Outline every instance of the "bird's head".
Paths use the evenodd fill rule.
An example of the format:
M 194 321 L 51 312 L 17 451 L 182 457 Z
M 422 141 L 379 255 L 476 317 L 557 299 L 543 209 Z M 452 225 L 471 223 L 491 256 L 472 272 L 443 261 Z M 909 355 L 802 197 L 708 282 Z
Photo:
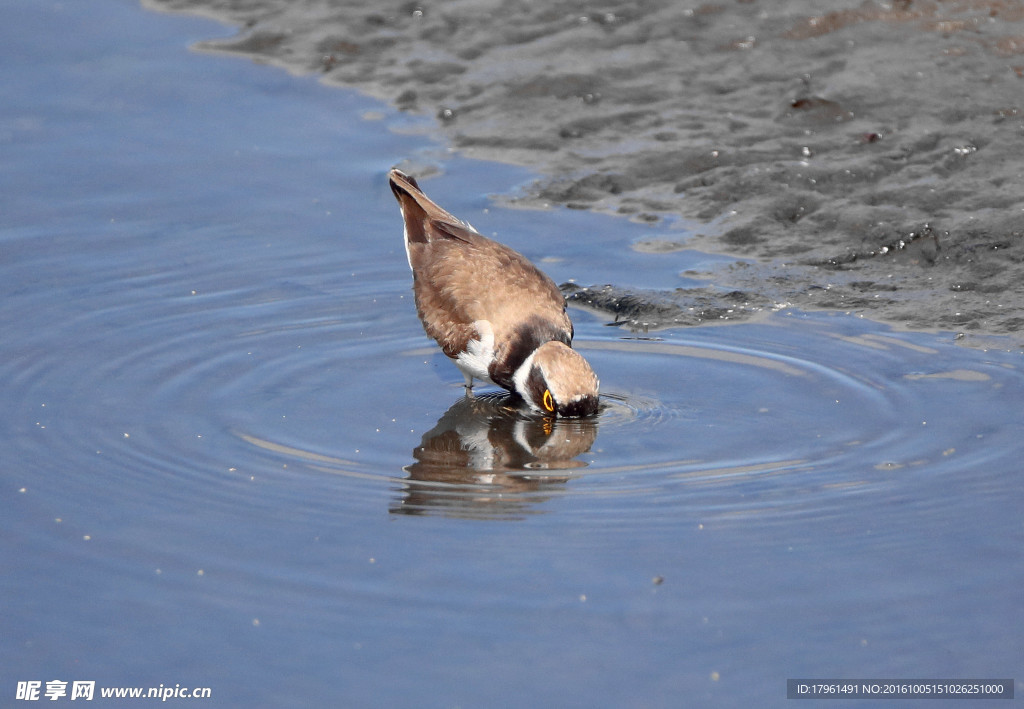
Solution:
M 576 351 L 559 341 L 549 341 L 537 348 L 527 359 L 515 374 L 514 381 L 516 391 L 528 404 L 531 408 L 543 414 L 565 417 L 581 417 L 596 414 L 599 408 L 599 381 L 588 362 Z

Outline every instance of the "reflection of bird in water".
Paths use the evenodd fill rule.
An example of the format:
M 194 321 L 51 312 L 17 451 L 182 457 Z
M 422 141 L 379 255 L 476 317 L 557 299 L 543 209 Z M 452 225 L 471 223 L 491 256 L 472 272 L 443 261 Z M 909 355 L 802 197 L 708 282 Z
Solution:
M 424 434 L 421 443 L 413 452 L 416 462 L 404 468 L 408 475 L 402 500 L 391 511 L 411 514 L 442 513 L 476 517 L 507 517 L 528 513 L 533 505 L 548 498 L 545 492 L 554 493 L 573 476 L 568 471 L 587 465 L 576 458 L 589 450 L 597 436 L 597 421 L 593 419 L 566 419 L 540 418 L 524 414 L 521 409 L 511 406 L 507 396 L 484 396 L 475 398 L 462 398 L 449 408 L 433 429 Z M 567 471 L 561 475 L 550 471 Z

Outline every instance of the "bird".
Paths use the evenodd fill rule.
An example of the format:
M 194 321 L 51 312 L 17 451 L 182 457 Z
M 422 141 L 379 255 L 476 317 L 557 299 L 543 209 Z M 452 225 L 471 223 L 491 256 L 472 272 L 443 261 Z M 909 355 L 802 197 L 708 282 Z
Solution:
M 403 216 L 406 254 L 413 276 L 413 291 L 417 312 L 426 332 L 464 375 L 467 395 L 471 395 L 474 379 L 501 387 L 521 397 L 530 409 L 546 417 L 590 417 L 599 411 L 599 380 L 587 360 L 572 347 L 573 325 L 567 313 L 565 298 L 552 280 L 518 252 L 479 233 L 472 225 L 452 215 L 427 197 L 413 177 L 393 168 L 388 179 Z

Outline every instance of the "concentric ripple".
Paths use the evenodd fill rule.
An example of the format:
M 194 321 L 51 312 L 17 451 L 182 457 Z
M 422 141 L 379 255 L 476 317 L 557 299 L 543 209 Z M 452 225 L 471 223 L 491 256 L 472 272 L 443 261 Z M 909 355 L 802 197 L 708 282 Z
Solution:
M 602 426 L 598 452 L 586 473 L 594 479 L 579 491 L 607 494 L 613 489 L 622 494 L 616 504 L 633 512 L 646 505 L 644 494 L 656 498 L 667 515 L 673 507 L 731 516 L 754 513 L 825 515 L 863 494 L 885 490 L 890 493 L 907 484 L 943 485 L 949 476 L 984 469 L 986 460 L 1004 450 L 993 437 L 1005 437 L 1001 422 L 1011 413 L 995 404 L 1023 387 L 1020 369 L 981 353 L 967 352 L 937 338 L 927 345 L 912 336 L 891 334 L 849 317 L 780 315 L 767 325 L 689 331 L 663 341 L 604 341 L 583 344 L 599 371 L 629 370 L 620 381 L 633 389 L 610 393 L 613 414 Z
M 973 417 L 970 426 L 938 414 L 953 390 L 960 405 L 1021 384 L 1018 371 L 952 347 L 948 354 L 897 335 L 863 332 L 855 320 L 825 317 L 764 325 L 669 333 L 661 341 L 587 338 L 597 328 L 584 325 L 577 344 L 602 375 L 605 407 L 596 422 L 544 421 L 517 411 L 507 398 L 482 396 L 467 405 L 457 371 L 421 335 L 399 281 L 390 296 L 377 296 L 375 322 L 367 324 L 365 311 L 338 309 L 336 295 L 298 289 L 263 300 L 256 293 L 234 292 L 196 304 L 185 297 L 162 308 L 140 308 L 137 317 L 165 334 L 161 340 L 143 330 L 98 362 L 63 374 L 100 392 L 114 380 L 132 392 L 146 392 L 145 403 L 108 401 L 104 431 L 74 430 L 70 440 L 84 450 L 93 447 L 130 470 L 187 477 L 230 498 L 240 482 L 299 476 L 333 491 L 325 515 L 387 495 L 391 511 L 501 516 L 557 509 L 553 499 L 583 495 L 614 499 L 603 515 L 629 517 L 656 501 L 663 515 L 676 506 L 724 514 L 796 511 L 817 515 L 859 493 L 897 485 L 908 469 L 935 475 L 968 469 L 986 455 L 984 418 Z M 949 353 L 960 357 L 955 370 L 941 366 Z M 105 417 L 88 416 L 80 424 L 96 427 Z M 118 309 L 99 320 L 123 315 Z
M 577 344 L 602 377 L 604 408 L 596 421 L 548 421 L 524 414 L 506 397 L 479 397 L 466 404 L 458 372 L 421 333 L 401 269 L 392 269 L 370 294 L 357 282 L 336 277 L 335 265 L 296 261 L 293 273 L 264 288 L 224 280 L 215 270 L 193 272 L 187 292 L 180 285 L 185 276 L 139 278 L 135 270 L 108 272 L 106 284 L 77 315 L 19 339 L 6 358 L 9 409 L 19 412 L 19 446 L 40 447 L 22 456 L 92 472 L 71 485 L 99 485 L 107 477 L 138 482 L 134 494 L 184 500 L 200 494 L 206 504 L 243 505 L 255 482 L 279 486 L 277 494 L 306 498 L 305 484 L 321 491 L 319 510 L 330 516 L 341 506 L 377 505 L 404 512 L 503 516 L 581 506 L 557 501 L 578 496 L 595 497 L 605 517 L 629 518 L 653 504 L 664 517 L 686 508 L 727 515 L 755 512 L 823 514 L 861 492 L 899 485 L 909 472 L 945 475 L 974 468 L 992 452 L 990 436 L 1011 413 L 991 404 L 1022 388 L 1019 369 L 937 339 L 929 344 L 845 317 L 778 315 L 764 324 L 663 332 L 661 339 L 610 338 L 598 322 L 578 322 Z M 945 414 L 970 409 L 969 421 Z

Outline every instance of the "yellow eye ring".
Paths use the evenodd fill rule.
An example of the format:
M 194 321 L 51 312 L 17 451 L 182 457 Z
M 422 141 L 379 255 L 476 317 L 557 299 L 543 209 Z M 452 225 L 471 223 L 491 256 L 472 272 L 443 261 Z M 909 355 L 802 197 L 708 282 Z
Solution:
M 552 394 L 551 396 L 550 390 L 546 389 L 544 392 L 542 399 L 542 403 L 545 409 L 549 412 L 554 412 L 555 409 Z

